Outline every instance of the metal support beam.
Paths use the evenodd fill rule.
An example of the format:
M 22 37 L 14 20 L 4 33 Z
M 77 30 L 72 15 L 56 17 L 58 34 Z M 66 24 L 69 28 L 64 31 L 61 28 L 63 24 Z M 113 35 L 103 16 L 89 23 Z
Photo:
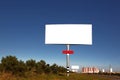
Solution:
M 67 72 L 67 76 L 69 76 L 70 65 L 70 61 L 69 54 L 66 54 L 66 64 Z M 69 52 L 70 48 L 70 45 L 68 43 L 67 45 L 67 49 Z

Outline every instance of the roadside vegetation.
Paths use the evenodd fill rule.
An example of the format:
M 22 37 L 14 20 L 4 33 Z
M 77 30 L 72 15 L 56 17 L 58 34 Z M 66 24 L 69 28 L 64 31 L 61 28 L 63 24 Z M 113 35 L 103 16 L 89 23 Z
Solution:
M 46 63 L 44 60 L 41 60 L 37 62 L 36 61 L 32 59 L 28 60 L 25 62 L 21 60 L 19 60 L 14 56 L 5 56 L 7 57 L 2 57 L 0 65 L 0 72 L 3 73 L 10 73 L 15 76 L 26 76 L 27 72 L 29 74 L 55 74 L 62 73 L 66 72 L 66 68 L 62 67 L 64 66 L 59 66 L 56 64 L 55 63 L 51 65 Z
M 36 61 L 32 59 L 28 60 L 25 62 L 21 60 L 19 60 L 14 56 L 5 56 L 7 57 L 2 57 L 0 65 L 0 80 L 120 80 L 120 74 L 114 74 L 108 75 L 107 73 L 105 74 L 99 73 L 101 74 L 88 74 L 74 73 L 70 73 L 70 75 L 68 78 L 66 75 L 66 68 L 62 67 L 64 66 L 59 66 L 56 64 L 55 63 L 51 65 L 47 63 L 43 60 L 41 60 L 37 62 Z

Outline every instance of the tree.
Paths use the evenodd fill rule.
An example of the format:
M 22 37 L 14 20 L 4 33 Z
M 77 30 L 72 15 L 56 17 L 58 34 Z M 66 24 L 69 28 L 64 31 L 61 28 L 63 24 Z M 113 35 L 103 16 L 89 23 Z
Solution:
M 54 63 L 50 68 L 51 68 L 53 74 L 58 74 L 58 65 Z
M 46 62 L 43 60 L 39 60 L 41 61 L 37 62 L 36 69 L 37 73 L 41 73 L 39 74 L 45 73 L 46 66 Z
M 58 70 L 60 73 L 64 73 L 67 72 L 67 69 L 62 66 L 60 66 L 59 65 Z
M 31 60 L 27 60 L 26 62 L 27 70 L 30 71 L 35 71 L 36 63 L 36 61 L 32 59 Z
M 47 74 L 51 73 L 51 69 L 49 64 L 47 64 L 45 70 L 43 71 Z
M 15 56 L 13 56 L 9 55 L 11 56 L 2 57 L 0 65 L 0 70 L 1 72 L 12 73 L 13 75 L 24 76 L 25 76 L 26 71 L 28 74 L 31 73 L 32 73 L 33 76 L 34 73 L 45 74 L 43 73 L 47 74 L 51 73 L 55 74 L 62 73 L 66 72 L 66 68 L 65 68 L 61 66 L 56 65 L 58 64 L 54 64 L 50 66 L 50 64 L 45 64 L 47 63 L 43 60 L 40 60 L 40 61 L 36 63 L 36 61 L 32 59 L 26 61 L 26 63 L 23 62 L 25 61 L 19 60 L 19 62 Z
M 16 57 L 14 56 L 9 55 L 11 56 L 2 57 L 1 63 L 2 69 L 2 71 L 7 72 L 11 72 L 12 74 L 16 74 L 17 67 L 18 65 L 18 61 Z
M 20 60 L 18 63 L 17 70 L 16 70 L 18 75 L 21 76 L 25 76 L 25 72 L 27 71 L 27 68 L 24 62 L 25 61 Z

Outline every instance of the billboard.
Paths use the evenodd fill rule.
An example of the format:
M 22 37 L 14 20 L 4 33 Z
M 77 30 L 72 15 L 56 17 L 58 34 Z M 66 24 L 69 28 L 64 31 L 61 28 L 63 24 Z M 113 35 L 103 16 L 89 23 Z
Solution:
M 75 65 L 71 66 L 71 69 L 79 69 L 79 66 Z
M 92 45 L 92 24 L 46 24 L 45 27 L 45 44 L 79 44 L 88 45 Z

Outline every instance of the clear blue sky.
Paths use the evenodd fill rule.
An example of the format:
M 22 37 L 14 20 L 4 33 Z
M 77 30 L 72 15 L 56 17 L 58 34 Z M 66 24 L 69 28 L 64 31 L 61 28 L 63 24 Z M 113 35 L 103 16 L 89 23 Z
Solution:
M 45 34 L 45 24 L 63 24 L 61 23 L 70 24 L 92 24 L 93 26 L 93 45 L 91 46 L 75 45 L 71 45 L 70 49 L 74 50 L 75 51 L 74 55 L 70 55 L 71 65 L 75 65 L 86 66 L 97 66 L 102 68 L 103 67 L 109 67 L 109 64 L 111 64 L 113 68 L 113 72 L 114 70 L 118 70 L 120 71 L 120 22 L 120 1 L 118 0 L 1 0 L 0 3 L 0 59 L 4 56 L 11 55 L 15 55 L 18 59 L 27 60 L 32 58 L 38 61 L 42 59 L 51 64 L 56 63 L 65 66 L 66 64 L 66 56 L 62 54 L 62 50 L 63 50 L 67 47 L 64 45 L 45 45 L 44 38 Z

